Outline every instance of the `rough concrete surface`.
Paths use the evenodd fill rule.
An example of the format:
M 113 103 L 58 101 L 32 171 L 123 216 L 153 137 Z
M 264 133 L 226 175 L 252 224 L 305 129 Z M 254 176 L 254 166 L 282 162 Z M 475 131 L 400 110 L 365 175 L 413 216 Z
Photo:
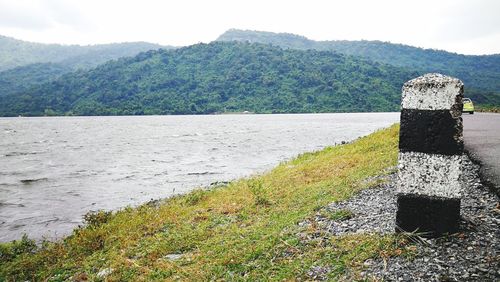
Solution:
M 409 232 L 420 233 L 422 237 L 428 237 L 433 238 L 458 232 L 460 223 L 460 198 L 451 198 L 431 196 L 427 196 L 415 194 L 400 194 L 397 198 L 397 205 L 398 207 L 396 217 L 396 232 Z
M 400 151 L 409 151 L 435 154 L 458 155 L 463 153 L 462 117 L 452 117 L 449 110 L 437 110 L 433 111 L 427 110 L 402 109 L 400 121 L 401 121 L 399 147 Z
M 403 109 L 434 110 L 448 110 L 452 109 L 452 116 L 459 116 L 461 109 L 461 100 L 463 96 L 463 84 L 459 79 L 435 73 L 429 73 L 406 82 L 403 86 L 402 93 L 402 100 L 401 105 Z
M 459 179 L 462 172 L 462 155 L 456 155 L 451 156 L 445 155 L 420 153 L 418 152 L 400 152 L 398 162 L 398 193 L 404 193 L 417 194 L 431 196 L 458 198 L 461 196 L 461 185 Z
M 400 183 L 399 189 L 396 220 L 399 228 L 406 232 L 418 230 L 425 233 L 425 237 L 437 237 L 447 233 L 455 233 L 458 229 L 459 223 L 461 186 L 458 180 L 461 173 L 461 156 L 463 152 L 463 127 L 461 113 L 463 106 L 463 84 L 459 79 L 435 73 L 431 73 L 418 77 L 407 82 L 403 85 L 402 94 L 400 126 L 398 178 Z M 456 162 L 453 157 L 457 158 Z

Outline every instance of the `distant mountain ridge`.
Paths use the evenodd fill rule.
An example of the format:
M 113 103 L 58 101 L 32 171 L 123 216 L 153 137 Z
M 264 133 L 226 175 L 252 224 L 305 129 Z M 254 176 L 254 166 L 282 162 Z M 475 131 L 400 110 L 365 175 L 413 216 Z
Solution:
M 458 77 L 463 80 L 469 92 L 481 95 L 485 93 L 495 93 L 492 95 L 500 95 L 500 54 L 490 55 L 461 55 L 440 50 L 424 49 L 405 45 L 379 41 L 349 41 L 345 40 L 325 41 L 315 41 L 302 36 L 286 33 L 279 33 L 232 29 L 218 37 L 216 41 L 236 41 L 269 44 L 286 48 L 304 50 L 310 49 L 339 52 L 345 54 L 364 57 L 375 61 L 409 69 L 414 71 L 425 72 L 439 72 Z
M 87 68 L 93 67 L 110 60 L 128 56 L 134 56 L 141 52 L 155 49 L 164 48 L 168 49 L 173 47 L 144 42 L 139 42 L 117 43 L 85 46 L 75 45 L 48 44 L 29 42 L 0 35 L 0 71 L 6 70 L 35 63 L 59 63 L 72 69 Z
M 24 91 L 33 86 L 39 85 L 56 79 L 66 73 L 78 70 L 90 69 L 108 61 L 124 57 L 134 56 L 141 52 L 162 48 L 170 49 L 175 47 L 142 42 L 118 43 L 86 46 L 74 45 L 47 44 L 28 42 L 4 36 L 0 36 L 0 97 L 14 93 Z

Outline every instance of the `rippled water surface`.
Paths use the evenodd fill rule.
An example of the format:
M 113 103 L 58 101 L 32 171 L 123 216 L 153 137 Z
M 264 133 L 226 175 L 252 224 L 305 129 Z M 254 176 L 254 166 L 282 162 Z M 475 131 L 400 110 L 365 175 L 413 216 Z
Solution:
M 344 141 L 351 140 L 398 121 L 399 113 L 368 113 L 360 114 L 245 115 L 173 116 L 84 117 L 0 118 L 0 242 L 19 238 L 24 232 L 34 238 L 57 238 L 68 233 L 82 221 L 82 215 L 91 210 L 120 208 L 129 205 L 136 205 L 150 200 L 186 192 L 198 186 L 205 186 L 216 181 L 226 181 L 270 169 L 281 161 L 288 159 L 302 152 L 315 150 Z

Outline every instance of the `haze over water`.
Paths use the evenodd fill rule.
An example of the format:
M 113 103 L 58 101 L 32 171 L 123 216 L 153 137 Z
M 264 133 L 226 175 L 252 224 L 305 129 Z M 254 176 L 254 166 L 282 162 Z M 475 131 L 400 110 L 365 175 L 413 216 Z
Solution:
M 365 135 L 399 121 L 399 113 L 351 113 L 347 114 L 247 115 L 167 116 L 79 117 L 0 118 L 0 242 L 18 239 L 24 232 L 33 238 L 58 238 L 69 233 L 82 222 L 82 216 L 89 211 L 102 209 L 111 210 L 187 192 L 199 186 L 206 186 L 217 181 L 227 181 L 267 170 L 281 162 L 304 152 L 316 150 Z

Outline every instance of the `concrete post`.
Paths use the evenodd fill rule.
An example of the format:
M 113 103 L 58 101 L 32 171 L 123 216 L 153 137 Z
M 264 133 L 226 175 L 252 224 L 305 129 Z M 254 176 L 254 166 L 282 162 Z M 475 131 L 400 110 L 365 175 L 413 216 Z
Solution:
M 463 140 L 463 129 L 461 116 L 463 92 L 463 83 L 458 79 L 438 74 L 427 74 L 404 83 L 402 90 L 398 170 L 396 232 L 416 232 L 426 237 L 437 237 L 447 233 L 455 233 L 459 230 L 461 186 L 459 180 L 462 168 Z

